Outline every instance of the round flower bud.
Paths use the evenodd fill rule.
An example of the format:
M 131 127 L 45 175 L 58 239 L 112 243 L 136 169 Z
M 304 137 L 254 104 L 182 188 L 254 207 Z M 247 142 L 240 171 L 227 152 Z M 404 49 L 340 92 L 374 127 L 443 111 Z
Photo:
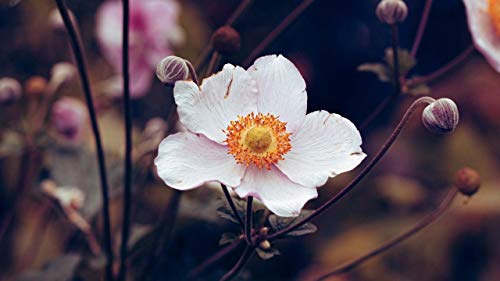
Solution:
M 174 85 L 176 81 L 182 80 L 186 80 L 188 78 L 189 70 L 187 63 L 184 59 L 176 56 L 167 56 L 160 61 L 157 65 L 156 74 L 159 80 L 163 83 L 170 86 Z
M 216 51 L 224 55 L 231 55 L 235 53 L 240 50 L 241 44 L 240 36 L 238 32 L 233 28 L 229 26 L 224 26 L 217 29 L 213 35 L 212 39 L 214 48 Z
M 76 68 L 71 63 L 65 62 L 61 62 L 54 65 L 51 70 L 51 80 L 58 84 L 61 83 L 67 83 L 73 79 L 76 75 Z
M 271 245 L 269 241 L 267 240 L 265 240 L 259 243 L 259 247 L 264 250 L 267 250 L 271 248 Z
M 461 193 L 467 196 L 471 196 L 475 194 L 479 190 L 480 184 L 480 176 L 477 171 L 473 169 L 468 167 L 464 167 L 456 172 L 454 182 L 455 185 Z
M 52 123 L 57 132 L 64 138 L 69 141 L 76 142 L 81 139 L 87 118 L 87 112 L 86 107 L 83 102 L 77 99 L 69 97 L 63 97 L 54 103 L 52 110 L 51 117 Z
M 0 81 L 0 105 L 9 105 L 13 103 L 18 100 L 21 96 L 22 90 L 22 88 L 19 82 L 15 79 L 6 77 L 7 78 L 1 78 Z
M 376 14 L 380 21 L 390 25 L 403 22 L 406 18 L 408 14 L 408 10 L 407 6 L 404 1 L 400 0 L 382 0 L 378 5 L 376 9 Z
M 445 98 L 441 98 L 430 104 L 424 109 L 422 116 L 422 121 L 425 127 L 430 131 L 434 133 L 441 134 L 452 132 L 458 124 L 459 120 L 459 113 L 458 109 L 456 105 L 451 99 Z
M 38 76 L 32 76 L 32 77 L 28 79 L 25 83 L 25 90 L 27 95 L 30 96 L 39 96 L 43 94 L 44 93 L 47 86 L 47 81 L 44 77 Z

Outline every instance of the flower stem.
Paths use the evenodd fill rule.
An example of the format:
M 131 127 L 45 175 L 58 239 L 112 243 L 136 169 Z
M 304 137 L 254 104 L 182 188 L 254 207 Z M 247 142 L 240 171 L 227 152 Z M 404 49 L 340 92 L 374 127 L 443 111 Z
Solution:
M 122 64 L 123 86 L 123 99 L 125 128 L 125 154 L 124 165 L 125 169 L 124 176 L 124 199 L 122 217 L 122 234 L 120 250 L 120 267 L 117 281 L 118 280 L 126 280 L 127 266 L 126 262 L 128 251 L 128 241 L 130 232 L 132 185 L 132 118 L 131 113 L 130 90 L 129 55 L 129 29 L 130 5 L 129 0 L 123 0 L 123 14 L 122 37 Z
M 64 0 L 55 0 L 68 33 L 79 73 L 81 79 L 91 123 L 92 130 L 93 130 L 101 184 L 101 191 L 103 199 L 104 233 L 104 242 L 107 260 L 106 269 L 106 280 L 110 281 L 113 280 L 112 263 L 113 265 L 113 255 L 111 239 L 111 229 L 109 203 L 107 176 L 106 172 L 105 157 L 95 110 L 94 107 L 93 98 L 87 71 L 86 63 L 81 42 L 78 37 L 77 32 L 73 24 L 66 6 Z
M 317 279 L 317 281 L 325 280 L 329 277 L 340 274 L 345 273 L 355 268 L 370 259 L 392 248 L 407 239 L 415 235 L 422 230 L 437 220 L 450 206 L 457 194 L 456 188 L 452 188 L 447 194 L 439 206 L 435 211 L 428 215 L 412 227 L 391 240 L 387 241 L 379 247 L 360 257 L 346 263 L 336 268 L 330 272 L 324 275 Z
M 428 20 L 431 8 L 433 1 L 431 0 L 426 0 L 422 16 L 413 45 L 411 52 L 411 57 L 415 58 L 423 36 Z
M 211 266 L 218 262 L 219 261 L 224 258 L 233 251 L 240 246 L 243 240 L 239 239 L 238 239 L 232 243 L 224 248 L 220 250 L 189 272 L 186 278 L 186 280 L 193 280 L 200 274 Z
M 223 276 L 220 280 L 221 281 L 228 281 L 235 277 L 243 268 L 246 264 L 253 253 L 254 251 L 254 247 L 250 246 L 247 245 L 247 246 L 239 259 L 232 269 Z
M 281 230 L 269 236 L 269 239 L 276 239 L 281 237 L 310 221 L 321 214 L 341 199 L 356 187 L 356 186 L 376 165 L 382 158 L 389 149 L 401 132 L 407 123 L 409 119 L 420 105 L 434 102 L 434 99 L 429 97 L 421 97 L 412 103 L 412 104 L 407 110 L 405 114 L 394 130 L 391 135 L 374 157 L 352 181 L 337 194 L 311 213 L 311 214 L 298 223 Z
M 231 196 L 227 187 L 223 184 L 221 184 L 222 189 L 225 196 L 231 209 L 239 224 L 241 229 L 243 230 L 245 225 L 242 219 L 237 210 L 233 200 Z
M 447 73 L 468 58 L 470 54 L 472 54 L 474 50 L 475 49 L 473 45 L 471 45 L 467 48 L 461 53 L 451 61 L 442 67 L 435 71 L 427 75 L 409 80 L 406 84 L 410 86 L 425 83 L 427 83 L 436 79 Z
M 361 123 L 360 128 L 362 130 L 364 129 L 374 120 L 400 95 L 401 89 L 401 76 L 399 62 L 399 29 L 397 24 L 393 24 L 391 27 L 392 38 L 391 42 L 391 46 L 393 54 L 393 75 L 394 91 L 392 95 L 386 97 L 366 119 Z
M 199 82 L 198 77 L 194 68 L 192 64 L 189 60 L 185 60 L 188 67 L 191 78 L 195 84 L 199 85 Z
M 247 201 L 247 209 L 245 219 L 245 238 L 248 245 L 253 246 L 252 232 L 252 228 L 253 212 L 252 213 L 253 205 L 253 196 L 248 196 Z
M 253 60 L 265 50 L 268 46 L 270 44 L 303 13 L 315 0 L 305 0 L 299 4 L 291 13 L 286 16 L 284 20 L 265 37 L 253 50 L 244 60 L 242 64 L 244 66 L 250 65 Z

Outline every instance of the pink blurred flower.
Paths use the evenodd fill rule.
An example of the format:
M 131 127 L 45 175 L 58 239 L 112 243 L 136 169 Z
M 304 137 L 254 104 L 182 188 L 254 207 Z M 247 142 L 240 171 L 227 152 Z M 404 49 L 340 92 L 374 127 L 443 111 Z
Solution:
M 129 56 L 130 64 L 131 86 L 131 97 L 136 98 L 144 96 L 151 85 L 155 70 L 156 65 L 162 58 L 171 54 L 171 47 L 179 33 L 180 29 L 177 25 L 177 19 L 179 12 L 179 7 L 178 3 L 171 0 L 130 0 L 130 52 Z M 113 66 L 117 72 L 121 73 L 122 58 L 122 22 L 123 18 L 121 1 L 113 0 L 108 0 L 101 5 L 97 13 L 96 34 L 102 50 L 106 58 Z M 119 87 L 121 95 L 121 87 L 120 79 L 114 79 L 115 82 L 120 83 Z
M 174 95 L 178 110 L 180 121 L 189 131 L 168 136 L 161 142 L 155 164 L 159 175 L 169 187 L 181 190 L 188 190 L 209 182 L 219 182 L 229 186 L 241 197 L 253 196 L 261 201 L 270 210 L 280 216 L 297 216 L 307 201 L 318 196 L 316 187 L 324 185 L 329 178 L 354 169 L 366 156 L 360 148 L 362 141 L 359 132 L 351 122 L 339 115 L 320 110 L 306 115 L 307 99 L 306 84 L 296 67 L 283 56 L 270 55 L 258 59 L 248 70 L 228 64 L 218 73 L 204 80 L 200 88 L 193 81 L 179 81 L 175 84 Z
M 87 120 L 87 111 L 86 107 L 83 102 L 77 99 L 69 97 L 63 97 L 54 103 L 52 110 L 51 117 L 52 123 L 57 132 L 63 137 L 68 140 L 74 142 L 78 142 L 81 138 L 85 127 L 85 123 Z
M 496 71 L 500 72 L 500 0 L 463 0 L 466 8 L 469 26 L 476 48 L 483 54 L 490 64 Z

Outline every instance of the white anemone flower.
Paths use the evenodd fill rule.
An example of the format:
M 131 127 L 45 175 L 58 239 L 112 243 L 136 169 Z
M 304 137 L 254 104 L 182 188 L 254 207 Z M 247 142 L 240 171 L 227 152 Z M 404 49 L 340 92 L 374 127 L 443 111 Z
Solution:
M 465 5 L 468 19 L 468 23 L 474 42 L 475 46 L 485 57 L 489 63 L 496 71 L 500 72 L 500 0 L 463 0 Z
M 174 88 L 174 96 L 181 122 L 189 131 L 170 135 L 161 142 L 155 163 L 158 174 L 168 186 L 180 190 L 189 190 L 210 182 L 218 182 L 233 188 L 236 194 L 242 198 L 252 196 L 259 200 L 273 213 L 283 217 L 298 216 L 306 202 L 318 196 L 316 188 L 325 184 L 329 178 L 353 169 L 366 157 L 360 146 L 362 142 L 360 134 L 352 122 L 336 114 L 331 114 L 325 111 L 316 111 L 306 115 L 307 97 L 305 81 L 295 66 L 283 56 L 270 55 L 259 58 L 248 70 L 227 63 L 221 71 L 204 80 L 200 88 L 193 81 L 177 81 Z

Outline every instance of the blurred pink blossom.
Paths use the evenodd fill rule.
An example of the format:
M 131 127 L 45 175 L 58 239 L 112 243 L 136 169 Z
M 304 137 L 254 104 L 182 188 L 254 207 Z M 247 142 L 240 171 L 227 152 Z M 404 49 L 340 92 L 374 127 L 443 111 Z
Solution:
M 171 54 L 172 45 L 179 44 L 182 39 L 179 35 L 181 31 L 177 24 L 177 20 L 180 8 L 177 2 L 170 0 L 130 0 L 130 51 L 129 58 L 130 62 L 131 90 L 131 98 L 139 98 L 146 94 L 151 85 L 156 65 L 162 58 Z M 113 0 L 108 0 L 101 5 L 97 12 L 96 35 L 104 55 L 118 73 L 121 72 L 122 62 L 122 22 L 123 18 L 121 1 Z M 121 95 L 122 90 L 121 79 L 111 79 L 118 84 L 113 87 Z
M 87 118 L 87 111 L 85 106 L 82 101 L 74 98 L 68 97 L 63 97 L 54 103 L 51 116 L 52 123 L 57 132 L 63 137 L 68 140 L 73 142 L 77 142 L 81 139 Z

